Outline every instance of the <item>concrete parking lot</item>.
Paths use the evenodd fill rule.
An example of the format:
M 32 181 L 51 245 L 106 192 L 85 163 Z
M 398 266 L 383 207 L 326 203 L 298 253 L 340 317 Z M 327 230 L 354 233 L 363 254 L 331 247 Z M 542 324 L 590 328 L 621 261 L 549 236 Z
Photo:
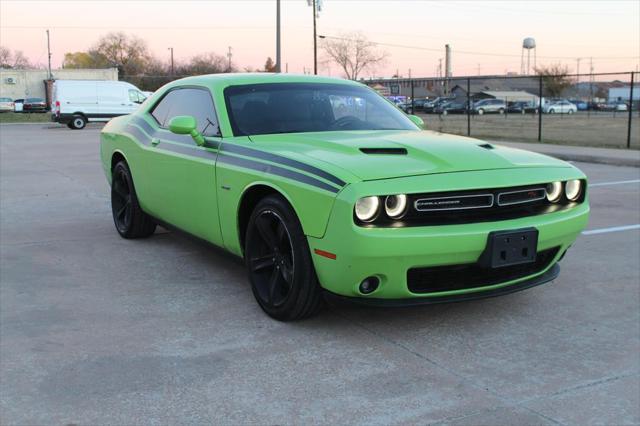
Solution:
M 282 324 L 264 315 L 253 298 L 240 260 L 178 234 L 160 230 L 150 239 L 130 241 L 118 237 L 111 219 L 108 187 L 98 161 L 98 126 L 76 131 L 44 125 L 1 125 L 0 136 L 0 423 L 20 425 L 59 424 L 302 424 L 306 423 L 365 424 L 639 424 L 640 412 L 640 228 L 615 231 L 612 227 L 640 224 L 640 169 L 576 163 L 590 177 L 592 214 L 589 229 L 596 232 L 581 236 L 562 262 L 562 275 L 552 283 L 501 298 L 407 309 L 374 309 L 351 306 L 332 306 L 311 320 Z

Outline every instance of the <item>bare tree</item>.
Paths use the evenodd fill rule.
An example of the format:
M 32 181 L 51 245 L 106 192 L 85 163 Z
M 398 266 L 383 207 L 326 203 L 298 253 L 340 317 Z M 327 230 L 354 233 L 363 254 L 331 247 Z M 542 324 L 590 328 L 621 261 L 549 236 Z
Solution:
M 276 68 L 275 64 L 271 57 L 268 57 L 265 63 L 264 67 L 264 71 L 267 72 L 271 72 L 269 73 L 275 72 Z
M 566 65 L 556 64 L 552 64 L 548 66 L 539 66 L 535 68 L 536 73 L 541 76 L 542 76 L 545 95 L 553 98 L 561 96 L 563 92 L 573 84 L 572 80 L 568 77 L 569 71 L 568 67 Z
M 357 80 L 361 73 L 367 69 L 373 69 L 375 66 L 380 65 L 389 57 L 388 53 L 377 49 L 375 43 L 371 42 L 360 32 L 344 34 L 335 38 L 327 38 L 323 40 L 322 48 L 329 57 L 342 68 L 347 78 L 353 80 Z
M 122 32 L 112 32 L 103 36 L 91 50 L 97 54 L 102 56 L 113 66 L 117 66 L 124 75 L 134 75 L 143 72 L 150 59 L 150 55 L 145 41 L 137 37 L 128 35 Z
M 189 63 L 180 67 L 181 74 L 186 75 L 197 75 L 222 73 L 235 71 L 233 64 L 229 70 L 228 59 L 213 52 L 208 52 L 192 57 L 189 62 Z
M 22 51 L 17 51 L 12 52 L 8 47 L 0 46 L 0 68 L 27 69 L 33 68 L 33 66 L 25 55 Z

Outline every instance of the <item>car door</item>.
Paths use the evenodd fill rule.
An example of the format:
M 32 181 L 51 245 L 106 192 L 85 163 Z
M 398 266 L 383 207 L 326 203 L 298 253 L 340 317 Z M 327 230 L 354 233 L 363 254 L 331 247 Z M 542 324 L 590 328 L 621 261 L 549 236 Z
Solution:
M 138 123 L 150 137 L 147 152 L 145 190 L 147 197 L 145 201 L 149 213 L 167 223 L 215 244 L 222 244 L 216 198 L 216 187 L 215 166 L 220 142 L 218 121 L 212 97 L 208 88 L 201 87 L 173 88 L 163 96 L 144 116 L 146 123 Z M 168 131 L 169 123 L 173 117 L 186 115 L 196 117 L 199 131 L 205 136 L 205 146 L 198 146 L 190 135 L 179 135 Z

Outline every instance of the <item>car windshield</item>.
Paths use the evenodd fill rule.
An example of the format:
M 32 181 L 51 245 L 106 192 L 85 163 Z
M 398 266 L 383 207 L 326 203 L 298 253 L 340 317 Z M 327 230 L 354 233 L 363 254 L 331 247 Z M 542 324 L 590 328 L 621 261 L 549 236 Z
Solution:
M 45 101 L 41 98 L 27 98 L 26 101 L 32 103 L 39 103 Z
M 227 110 L 233 131 L 235 136 L 246 135 L 357 130 L 419 130 L 408 117 L 389 102 L 369 88 L 342 84 L 320 83 L 268 83 L 227 87 L 224 92 Z

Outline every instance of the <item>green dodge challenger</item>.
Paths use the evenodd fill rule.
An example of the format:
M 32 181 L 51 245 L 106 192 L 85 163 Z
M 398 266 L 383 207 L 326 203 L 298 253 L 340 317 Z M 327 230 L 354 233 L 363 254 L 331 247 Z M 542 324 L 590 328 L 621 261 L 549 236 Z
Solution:
M 469 138 L 422 130 L 420 118 L 406 115 L 368 87 L 355 82 L 323 77 L 262 74 L 228 74 L 185 78 L 166 85 L 148 98 L 136 113 L 111 120 L 101 132 L 101 161 L 111 188 L 113 219 L 118 233 L 126 239 L 153 235 L 157 224 L 187 232 L 244 258 L 255 299 L 267 314 L 282 321 L 310 317 L 322 307 L 325 296 L 382 306 L 408 305 L 465 300 L 509 293 L 545 283 L 559 276 L 559 261 L 587 223 L 589 211 L 585 174 L 568 163 L 534 153 L 504 147 Z

